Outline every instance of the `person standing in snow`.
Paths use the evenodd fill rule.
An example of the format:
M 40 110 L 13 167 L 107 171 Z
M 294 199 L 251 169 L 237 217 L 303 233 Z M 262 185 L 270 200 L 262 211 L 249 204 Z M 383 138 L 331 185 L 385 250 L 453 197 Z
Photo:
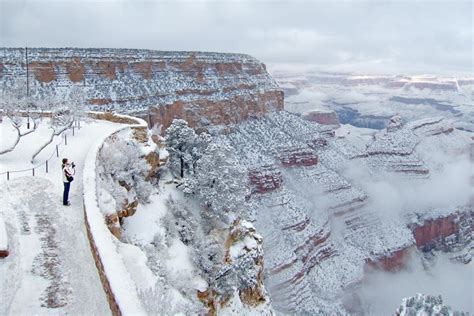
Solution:
M 62 161 L 62 175 L 64 187 L 63 196 L 63 205 L 67 206 L 71 205 L 68 198 L 69 196 L 70 185 L 73 180 L 73 176 L 75 172 L 74 170 L 73 170 L 75 166 L 74 163 L 69 163 L 67 158 L 63 158 Z

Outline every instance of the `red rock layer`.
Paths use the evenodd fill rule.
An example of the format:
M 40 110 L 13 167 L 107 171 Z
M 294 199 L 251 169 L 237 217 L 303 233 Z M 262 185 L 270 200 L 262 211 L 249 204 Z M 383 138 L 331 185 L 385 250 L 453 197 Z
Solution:
M 449 236 L 458 232 L 459 227 L 456 221 L 457 217 L 456 214 L 452 214 L 446 217 L 441 217 L 437 219 L 425 221 L 422 225 L 414 228 L 413 231 L 417 247 L 422 247 L 434 242 L 440 238 Z
M 403 248 L 395 251 L 387 255 L 382 256 L 376 259 L 366 259 L 366 263 L 369 267 L 390 272 L 398 271 L 404 267 L 408 261 L 410 253 L 411 247 L 406 247 L 408 248 Z
M 0 77 L 5 88 L 29 74 L 31 90 L 37 95 L 42 96 L 55 91 L 57 87 L 75 86 L 83 89 L 86 98 L 94 110 L 109 110 L 140 115 L 155 124 L 162 125 L 162 132 L 168 127 L 174 118 L 187 119 L 192 127 L 203 127 L 209 125 L 238 123 L 251 117 L 263 115 L 271 110 L 283 110 L 283 94 L 267 72 L 264 64 L 248 55 L 205 52 L 172 52 L 141 50 L 115 49 L 30 48 L 27 56 L 25 50 L 16 48 L 3 48 L 0 60 Z M 27 66 L 24 62 L 28 58 Z
M 283 179 L 280 171 L 271 166 L 267 166 L 262 168 L 261 170 L 254 170 L 249 172 L 249 177 L 252 188 L 252 193 L 257 193 L 261 194 L 273 191 L 281 187 Z
M 318 156 L 312 151 L 300 149 L 290 149 L 292 150 L 283 151 L 279 157 L 282 164 L 289 167 L 298 166 L 310 166 L 318 164 Z
M 324 125 L 339 125 L 339 119 L 336 113 L 334 112 L 322 112 L 314 111 L 312 112 L 306 113 L 303 117 L 304 119 L 318 123 Z
M 214 125 L 223 124 L 227 125 L 240 122 L 249 118 L 263 115 L 272 109 L 279 110 L 283 110 L 283 92 L 279 91 L 265 91 L 254 94 L 252 99 L 247 96 L 235 96 L 229 99 L 215 101 L 206 99 L 191 101 L 177 101 L 171 104 L 150 108 L 150 117 L 144 118 L 150 121 L 150 125 L 162 125 L 162 131 L 171 125 L 173 120 L 178 118 L 186 120 L 191 127 L 199 127 L 208 124 Z

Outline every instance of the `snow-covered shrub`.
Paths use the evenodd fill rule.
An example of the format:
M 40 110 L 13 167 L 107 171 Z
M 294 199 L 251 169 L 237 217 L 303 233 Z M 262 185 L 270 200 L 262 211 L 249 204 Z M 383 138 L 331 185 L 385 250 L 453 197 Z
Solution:
M 212 288 L 215 290 L 219 297 L 224 299 L 230 297 L 235 293 L 237 282 L 237 277 L 236 272 L 233 266 L 228 266 L 220 265 L 220 269 L 216 277 L 211 284 Z
M 239 290 L 243 290 L 253 288 L 257 285 L 258 281 L 257 277 L 259 273 L 260 266 L 255 262 L 255 258 L 259 255 L 256 253 L 254 254 L 248 254 L 241 256 L 233 267 L 238 280 L 237 284 L 239 285 Z
M 194 240 L 196 228 L 197 224 L 192 215 L 186 206 L 180 203 L 177 203 L 171 196 L 167 201 L 167 206 L 173 216 L 174 225 L 181 241 L 186 245 L 190 244 Z
M 194 258 L 199 268 L 204 272 L 207 277 L 207 282 L 212 281 L 213 278 L 218 274 L 219 266 L 223 260 L 224 254 L 222 245 L 217 238 L 213 235 L 206 235 L 201 233 L 197 230 L 196 242 L 194 245 L 195 253 L 196 251 Z
M 153 189 L 152 185 L 145 180 L 146 175 L 149 167 L 145 160 L 140 155 L 140 151 L 139 144 L 133 140 L 126 141 L 117 137 L 110 142 L 106 143 L 100 152 L 98 157 L 100 174 L 106 188 L 115 199 L 118 210 L 123 207 L 124 203 L 136 200 L 141 203 L 146 203 Z

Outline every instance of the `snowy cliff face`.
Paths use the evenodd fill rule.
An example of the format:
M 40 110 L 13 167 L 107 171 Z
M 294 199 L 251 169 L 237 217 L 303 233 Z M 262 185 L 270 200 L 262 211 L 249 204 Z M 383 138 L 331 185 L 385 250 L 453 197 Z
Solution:
M 173 118 L 178 117 L 185 118 L 193 127 L 211 124 L 223 124 L 236 123 L 253 116 L 258 116 L 271 110 L 283 108 L 283 92 L 279 90 L 274 80 L 268 74 L 263 64 L 249 55 L 202 52 L 172 52 L 124 49 L 68 49 L 31 48 L 28 51 L 28 72 L 30 93 L 34 96 L 61 95 L 66 99 L 68 90 L 72 85 L 82 88 L 92 109 L 101 110 L 116 110 L 122 113 L 130 113 L 142 115 L 153 124 L 161 124 L 165 128 L 169 126 Z M 25 83 L 27 74 L 25 49 L 0 48 L 0 89 L 4 90 L 20 82 Z
M 98 169 L 99 175 L 98 190 L 100 207 L 109 229 L 119 240 L 118 249 L 137 288 L 142 305 L 150 315 L 182 314 L 273 315 L 271 301 L 264 284 L 264 263 L 263 240 L 252 224 L 244 219 L 236 218 L 226 226 L 214 226 L 203 216 L 208 210 L 197 202 L 195 198 L 184 195 L 176 186 L 178 181 L 172 178 L 166 163 L 167 153 L 162 147 L 164 139 L 157 135 L 156 129 L 142 135 L 143 130 L 126 130 L 114 134 L 104 145 L 98 155 Z M 150 163 L 150 157 L 157 157 L 159 164 Z
M 326 126 L 307 121 L 296 115 L 281 111 L 234 126 L 228 134 L 220 137 L 222 141 L 231 145 L 248 171 L 252 194 L 248 202 L 257 229 L 264 239 L 266 282 L 276 310 L 291 313 L 343 313 L 355 308 L 343 300 L 344 293 L 360 285 L 368 268 L 392 271 L 403 269 L 412 254 L 436 249 L 451 252 L 453 258 L 460 254 L 466 257 L 462 249 L 470 249 L 473 213 L 468 203 L 468 184 L 463 177 L 455 178 L 460 183 L 452 185 L 464 193 L 456 195 L 445 189 L 446 193 L 438 192 L 450 179 L 444 177 L 451 172 L 443 169 L 448 160 L 467 159 L 468 147 L 471 140 L 467 133 L 453 129 L 451 122 L 441 118 L 428 119 L 405 123 L 394 117 L 392 124 L 380 132 L 374 132 L 362 141 L 352 134 L 341 135 L 327 132 Z M 439 197 L 434 199 L 430 190 L 436 190 Z M 407 189 L 396 193 L 399 186 Z

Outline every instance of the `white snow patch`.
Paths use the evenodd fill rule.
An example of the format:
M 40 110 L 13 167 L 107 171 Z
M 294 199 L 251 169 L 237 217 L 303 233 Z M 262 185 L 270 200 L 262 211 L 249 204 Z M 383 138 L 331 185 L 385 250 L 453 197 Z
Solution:
M 153 273 L 147 265 L 147 257 L 139 247 L 130 244 L 124 243 L 119 243 L 118 249 L 123 258 L 128 271 L 133 273 L 133 278 L 138 287 L 143 288 L 141 289 L 153 288 L 155 284 L 157 279 Z
M 4 251 L 8 250 L 8 238 L 3 217 L 3 215 L 4 214 L 0 213 L 0 251 Z
M 202 291 L 206 290 L 207 284 L 202 278 L 197 275 L 189 254 L 189 248 L 185 245 L 178 239 L 174 238 L 171 242 L 170 246 L 168 250 L 168 257 L 166 261 L 166 267 L 169 274 L 170 280 L 187 280 L 191 282 L 191 286 L 197 290 Z
M 156 234 L 164 237 L 165 231 L 160 222 L 161 218 L 165 215 L 167 210 L 166 201 L 169 197 L 169 193 L 159 193 L 150 196 L 150 203 L 146 204 L 139 204 L 136 213 L 132 216 L 125 219 L 123 227 L 123 236 L 134 240 L 140 243 L 147 244 L 152 242 Z

